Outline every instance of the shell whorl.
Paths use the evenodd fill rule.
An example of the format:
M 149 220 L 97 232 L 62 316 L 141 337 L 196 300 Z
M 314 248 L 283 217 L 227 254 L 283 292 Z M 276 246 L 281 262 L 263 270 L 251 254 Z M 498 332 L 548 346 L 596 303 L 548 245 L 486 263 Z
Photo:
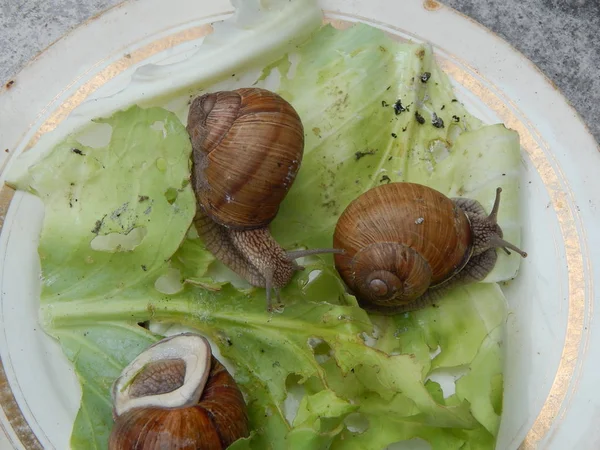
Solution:
M 373 188 L 351 202 L 339 218 L 334 235 L 334 247 L 345 249 L 345 254 L 335 255 L 336 269 L 364 308 L 410 304 L 430 288 L 442 283 L 455 275 L 467 262 L 472 250 L 472 240 L 468 218 L 463 211 L 444 195 L 428 187 L 410 183 L 392 183 Z M 384 278 L 382 271 L 389 272 Z
M 298 172 L 303 155 L 304 133 L 300 118 L 292 106 L 280 96 L 267 90 L 255 88 L 244 88 L 233 91 L 223 91 L 204 95 L 197 98 L 191 103 L 187 127 L 193 147 L 193 158 L 192 183 L 200 206 L 218 223 L 236 229 L 251 229 L 265 226 L 276 216 L 280 203 L 284 199 Z

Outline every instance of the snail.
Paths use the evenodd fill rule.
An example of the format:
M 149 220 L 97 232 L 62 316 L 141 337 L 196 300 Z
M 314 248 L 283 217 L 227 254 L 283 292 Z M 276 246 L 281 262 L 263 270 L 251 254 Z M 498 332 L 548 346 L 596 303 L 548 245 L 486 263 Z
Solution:
M 221 91 L 202 95 L 194 99 L 189 109 L 187 129 L 192 145 L 192 184 L 197 200 L 197 211 L 193 223 L 207 248 L 218 259 L 252 285 L 266 288 L 267 308 L 271 310 L 271 289 L 280 301 L 280 289 L 287 285 L 296 271 L 303 269 L 294 261 L 302 257 L 319 253 L 336 253 L 335 249 L 320 249 L 285 251 L 270 234 L 268 224 L 274 219 L 283 200 L 296 177 L 302 159 L 304 147 L 304 129 L 298 113 L 287 101 L 275 93 L 259 88 L 243 88 L 232 91 Z
M 509 248 L 526 258 L 526 253 L 503 239 L 503 231 L 497 223 L 501 189 L 497 189 L 492 211 L 487 216 L 480 202 L 465 198 L 449 198 L 434 189 L 418 184 L 400 182 L 378 186 L 369 190 L 351 202 L 339 218 L 334 233 L 334 247 L 344 249 L 346 253 L 334 255 L 336 269 L 361 306 L 369 311 L 381 314 L 395 314 L 421 308 L 431 303 L 445 289 L 482 280 L 493 268 L 497 259 L 496 248 L 501 248 L 509 254 Z
M 208 341 L 200 335 L 184 333 L 163 339 L 145 350 L 127 366 L 113 384 L 112 391 L 114 425 L 109 438 L 109 450 L 218 450 L 226 448 L 238 439 L 249 436 L 248 416 L 244 399 L 237 385 L 229 373 L 212 354 Z

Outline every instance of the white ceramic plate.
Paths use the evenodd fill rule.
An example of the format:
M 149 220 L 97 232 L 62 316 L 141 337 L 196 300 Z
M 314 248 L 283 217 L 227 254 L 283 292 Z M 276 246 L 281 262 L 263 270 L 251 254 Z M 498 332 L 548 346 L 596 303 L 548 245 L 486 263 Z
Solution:
M 522 181 L 523 243 L 529 254 L 516 281 L 504 288 L 512 312 L 508 325 L 504 412 L 497 449 L 600 449 L 600 391 L 598 385 L 600 366 L 600 335 L 596 326 L 599 312 L 594 310 L 594 282 L 600 280 L 600 214 L 597 206 L 600 201 L 600 154 L 595 142 L 571 107 L 548 80 L 524 57 L 483 27 L 432 0 L 375 1 L 323 0 L 319 1 L 329 20 L 369 23 L 403 39 L 431 42 L 442 67 L 455 83 L 457 94 L 470 110 L 488 123 L 502 122 L 519 132 L 523 149 Z M 78 105 L 100 89 L 112 89 L 125 83 L 135 68 L 196 49 L 212 23 L 231 15 L 232 7 L 226 0 L 146 0 L 126 2 L 80 27 L 48 49 L 20 73 L 12 86 L 0 92 L 0 185 L 15 157 L 35 144 L 41 136 L 55 128 Z M 13 448 L 67 448 L 72 425 L 79 405 L 80 388 L 71 367 L 55 342 L 46 336 L 37 325 L 39 287 L 38 236 L 44 214 L 40 200 L 0 187 L 0 423 Z

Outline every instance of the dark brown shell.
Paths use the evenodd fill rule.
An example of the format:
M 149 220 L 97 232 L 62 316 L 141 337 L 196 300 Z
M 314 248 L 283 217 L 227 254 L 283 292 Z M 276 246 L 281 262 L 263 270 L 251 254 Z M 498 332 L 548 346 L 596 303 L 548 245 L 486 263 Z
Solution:
M 149 408 L 136 408 L 126 412 L 117 418 L 109 439 L 109 450 L 224 450 L 235 441 L 249 435 L 249 425 L 245 402 L 237 385 L 229 373 L 216 359 L 212 356 L 211 371 L 198 406 L 168 409 L 155 407 Z
M 469 221 L 465 213 L 448 198 L 434 189 L 414 183 L 391 183 L 370 189 L 352 202 L 340 216 L 334 234 L 334 247 L 344 249 L 345 254 L 335 254 L 335 265 L 342 278 L 363 305 L 369 302 L 385 306 L 411 303 L 429 288 L 444 282 L 456 274 L 468 262 L 472 249 L 472 238 Z M 392 272 L 384 277 L 380 274 L 374 278 L 370 274 L 378 271 Z M 389 280 L 385 287 L 378 281 L 372 280 Z
M 303 156 L 304 134 L 302 123 L 294 108 L 280 96 L 267 90 L 255 88 L 245 88 L 232 91 L 223 91 L 204 95 L 195 99 L 190 108 L 187 128 L 192 142 L 194 167 L 192 171 L 192 182 L 198 201 L 211 218 L 222 225 L 238 229 L 250 229 L 265 226 L 276 216 L 280 204 L 286 195 L 296 176 Z

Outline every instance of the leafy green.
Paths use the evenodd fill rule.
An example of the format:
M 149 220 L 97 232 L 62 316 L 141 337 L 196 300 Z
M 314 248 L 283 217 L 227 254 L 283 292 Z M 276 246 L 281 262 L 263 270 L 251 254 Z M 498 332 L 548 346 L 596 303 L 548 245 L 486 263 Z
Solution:
M 518 174 L 520 151 L 518 134 L 501 125 L 485 126 L 456 100 L 448 79 L 435 62 L 429 46 L 394 42 L 380 30 L 359 23 L 343 32 L 329 26 L 323 27 L 310 41 L 269 69 L 281 74 L 279 93 L 294 105 L 303 121 L 306 143 L 303 163 L 296 179 L 271 228 L 282 245 L 292 247 L 299 244 L 317 248 L 330 246 L 337 218 L 352 200 L 373 186 L 396 181 L 408 181 L 428 185 L 449 196 L 464 196 L 478 200 L 489 210 L 493 202 L 496 186 L 504 189 L 499 221 L 507 238 L 519 245 L 518 212 Z M 499 262 L 487 279 L 494 282 L 515 277 L 520 259 L 499 254 Z M 443 128 L 433 127 L 434 114 L 445 123 Z M 421 78 L 425 72 L 431 74 L 426 83 Z M 423 125 L 415 119 L 418 112 L 423 119 Z M 295 60 L 295 71 L 286 69 Z
M 112 132 L 108 146 L 99 148 L 83 145 L 71 136 L 61 143 L 46 157 L 30 168 L 27 176 L 12 183 L 20 189 L 31 191 L 40 197 L 47 205 L 38 253 L 42 262 L 44 280 L 42 296 L 44 303 L 50 304 L 82 299 L 96 300 L 119 295 L 129 287 L 134 286 L 164 265 L 181 244 L 195 211 L 195 199 L 189 183 L 189 161 L 191 146 L 184 127 L 175 115 L 160 108 L 142 109 L 134 106 L 109 118 L 95 121 L 112 126 Z M 143 230 L 140 241 L 133 251 L 127 251 L 117 245 L 110 250 L 95 250 L 92 244 L 99 238 L 110 238 L 131 236 L 135 230 Z M 177 192 L 175 200 L 171 202 L 166 194 L 171 188 Z M 104 248 L 110 249 L 109 239 Z
M 72 448 L 101 449 L 105 448 L 112 425 L 112 404 L 110 400 L 110 388 L 124 367 L 142 351 L 156 341 L 156 337 L 137 325 L 131 325 L 121 322 L 98 322 L 84 326 L 63 328 L 55 330 L 55 336 L 60 342 L 65 354 L 73 364 L 82 386 L 82 396 L 81 407 L 76 418 L 71 443 Z
M 179 119 L 166 109 L 133 107 L 96 122 L 112 129 L 108 145 L 83 145 L 81 136 L 70 136 L 12 183 L 37 195 L 45 202 L 46 212 L 39 249 L 43 278 L 40 317 L 45 330 L 60 342 L 66 355 L 73 363 L 82 385 L 82 404 L 72 432 L 72 448 L 105 448 L 112 422 L 109 387 L 122 368 L 161 334 L 188 327 L 209 337 L 246 395 L 253 435 L 234 444 L 233 449 L 381 449 L 395 442 L 419 438 L 428 441 L 434 449 L 493 448 L 502 410 L 502 336 L 507 304 L 495 281 L 508 279 L 518 271 L 518 258 L 502 257 L 487 282 L 451 290 L 435 307 L 393 317 L 368 316 L 347 293 L 328 257 L 312 257 L 282 292 L 286 307 L 272 314 L 266 312 L 264 290 L 249 288 L 216 261 L 189 227 L 196 208 L 189 184 L 189 138 Z M 275 237 L 285 248 L 330 246 L 336 220 L 349 202 L 374 185 L 405 180 L 431 185 L 448 195 L 465 195 L 479 200 L 488 209 L 497 185 L 505 188 L 500 220 L 508 238 L 518 244 L 518 135 L 501 125 L 485 126 L 456 101 L 447 76 L 439 69 L 428 46 L 395 42 L 375 28 L 359 25 L 343 31 L 326 26 L 314 31 L 312 38 L 284 57 L 270 63 L 255 79 L 258 86 L 270 86 L 290 101 L 301 116 L 306 132 L 305 152 L 300 172 L 271 227 Z M 137 325 L 150 322 L 155 334 Z

